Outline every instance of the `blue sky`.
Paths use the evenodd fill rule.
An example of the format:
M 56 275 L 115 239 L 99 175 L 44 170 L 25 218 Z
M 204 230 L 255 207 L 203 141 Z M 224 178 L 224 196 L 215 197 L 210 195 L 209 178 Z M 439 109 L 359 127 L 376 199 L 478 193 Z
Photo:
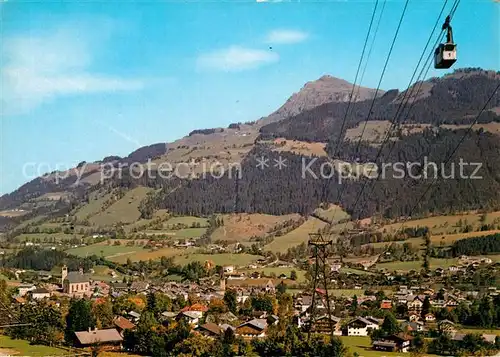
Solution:
M 1 97 L 0 194 L 9 192 L 28 180 L 33 171 L 22 172 L 25 163 L 37 163 L 40 172 L 71 167 L 81 161 L 94 161 L 109 155 L 126 155 L 140 146 L 176 140 L 194 129 L 225 126 L 233 122 L 255 120 L 270 113 L 307 82 L 327 73 L 353 82 L 366 31 L 375 1 L 247 1 L 157 1 L 102 1 L 26 2 L 11 0 L 0 0 L 2 24 L 1 35 Z M 479 67 L 498 70 L 500 66 L 499 41 L 500 5 L 488 0 L 462 0 L 453 22 L 459 57 L 456 67 Z M 444 1 L 411 0 L 382 85 L 382 89 L 405 88 L 437 16 Z M 404 4 L 403 0 L 387 0 L 380 28 L 362 86 L 376 87 L 387 52 Z M 431 71 L 430 76 L 444 73 Z

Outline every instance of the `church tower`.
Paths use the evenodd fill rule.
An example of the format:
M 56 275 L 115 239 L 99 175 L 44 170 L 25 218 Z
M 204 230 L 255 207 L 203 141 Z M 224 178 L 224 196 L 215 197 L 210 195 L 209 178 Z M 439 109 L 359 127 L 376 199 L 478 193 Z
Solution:
M 63 265 L 61 273 L 62 277 L 61 282 L 61 286 L 65 287 L 64 286 L 64 280 L 67 278 L 68 274 L 68 269 L 66 265 Z

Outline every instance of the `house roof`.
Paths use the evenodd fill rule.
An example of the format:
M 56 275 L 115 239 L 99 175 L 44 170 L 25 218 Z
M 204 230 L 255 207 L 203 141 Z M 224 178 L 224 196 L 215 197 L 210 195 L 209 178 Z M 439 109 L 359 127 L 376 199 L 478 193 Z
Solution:
M 131 311 L 127 314 L 135 318 L 140 318 L 141 314 L 137 312 L 133 311 Z
M 208 307 L 204 305 L 199 303 L 195 303 L 195 304 L 186 307 L 181 310 L 181 312 L 190 311 L 195 311 L 206 312 L 208 311 Z
M 167 318 L 173 318 L 177 316 L 178 314 L 178 313 L 166 311 L 161 314 L 161 315 Z
M 228 280 L 226 284 L 228 286 L 237 286 L 256 287 L 265 287 L 269 286 L 274 287 L 274 284 L 272 279 L 266 278 L 261 278 L 259 279 L 238 279 Z
M 207 323 L 199 326 L 198 329 L 207 331 L 217 335 L 220 335 L 222 331 L 220 327 L 217 324 L 213 323 Z
M 108 329 L 87 331 L 83 331 L 75 332 L 75 334 L 79 342 L 83 345 L 87 345 L 92 344 L 98 342 L 119 342 L 123 340 L 121 336 L 117 330 L 113 328 L 114 329 Z
M 387 347 L 394 348 L 396 347 L 396 343 L 391 341 L 374 341 L 372 345 L 374 346 Z
M 38 288 L 33 290 L 32 289 L 31 294 L 46 294 L 50 293 L 49 290 L 48 290 L 44 288 Z
M 72 284 L 75 283 L 84 283 L 89 282 L 89 278 L 84 274 L 80 274 L 79 272 L 69 272 L 65 280 L 69 280 L 67 281 Z
M 348 325 L 350 325 L 355 322 L 360 322 L 366 325 L 371 325 L 375 323 L 373 322 L 368 320 L 362 317 L 357 317 L 348 323 Z
M 342 319 L 334 316 L 331 316 L 331 318 L 332 322 L 336 323 L 336 324 L 340 322 L 341 320 Z M 321 320 L 328 319 L 328 315 L 322 315 L 324 316 L 320 316 L 315 319 L 317 321 Z
M 125 318 L 121 316 L 117 316 L 113 321 L 115 325 L 116 326 L 121 329 L 123 330 L 126 329 L 133 329 L 135 326 L 132 322 Z
M 256 329 L 260 330 L 264 330 L 267 326 L 267 321 L 264 319 L 253 319 L 251 320 L 246 322 L 238 326 L 238 328 L 249 326 Z
M 184 316 L 185 316 L 192 319 L 197 319 L 199 318 L 199 314 L 198 316 L 197 311 L 184 311 L 179 315 Z

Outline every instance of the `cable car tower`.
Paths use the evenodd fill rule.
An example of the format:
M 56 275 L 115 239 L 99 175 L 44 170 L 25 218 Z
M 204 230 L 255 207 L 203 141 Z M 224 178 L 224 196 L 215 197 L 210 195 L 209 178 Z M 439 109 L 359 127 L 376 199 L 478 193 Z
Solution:
M 436 49 L 434 55 L 434 67 L 437 69 L 447 69 L 451 67 L 455 63 L 457 59 L 457 45 L 453 41 L 453 35 L 452 28 L 450 24 L 451 19 L 449 15 L 448 15 L 441 29 L 447 31 L 447 39 L 445 44 L 441 43 Z
M 327 260 L 328 254 L 328 249 L 332 244 L 332 239 L 326 239 L 324 235 L 320 233 L 310 233 L 308 244 L 313 250 L 313 256 L 315 260 L 313 280 L 312 283 L 312 295 L 311 310 L 308 329 L 308 341 L 310 338 L 311 332 L 317 313 L 315 305 L 316 305 L 316 296 L 319 284 L 322 283 L 326 301 L 327 315 L 331 336 L 334 337 L 334 326 L 332 320 L 332 314 L 328 289 L 329 277 L 329 271 L 327 268 L 328 264 Z

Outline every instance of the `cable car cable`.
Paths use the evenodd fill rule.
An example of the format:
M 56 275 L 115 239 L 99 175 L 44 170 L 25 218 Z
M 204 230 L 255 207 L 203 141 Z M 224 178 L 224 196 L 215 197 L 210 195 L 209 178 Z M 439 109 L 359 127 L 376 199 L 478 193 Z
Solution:
M 375 30 L 374 35 L 371 42 L 367 57 L 367 61 L 365 63 L 361 77 L 359 83 L 361 84 L 363 81 L 368 65 L 368 60 L 371 56 L 372 50 L 373 50 L 376 38 L 381 22 L 385 8 L 387 1 L 388 0 L 384 0 L 382 8 L 378 18 L 377 24 Z M 355 94 L 354 97 L 358 96 L 360 92 L 360 85 L 359 85 Z
M 371 31 L 379 0 L 377 0 L 374 7 L 371 17 L 370 23 L 368 29 L 365 39 L 361 56 L 358 65 L 353 85 L 346 110 L 342 122 L 336 147 L 334 151 L 334 156 L 335 156 L 340 144 L 342 135 L 347 118 L 349 110 L 353 100 L 353 97 L 356 86 L 356 84 L 358 77 L 362 64 L 368 41 Z
M 404 120 L 400 123 L 397 122 L 397 116 L 400 108 L 404 107 L 400 114 L 402 115 L 406 106 L 411 98 L 412 94 L 408 96 L 406 103 L 402 107 L 405 97 L 401 102 L 395 117 L 390 127 L 393 128 L 395 123 L 399 127 L 406 122 L 409 117 L 411 110 L 415 104 L 423 83 L 423 79 L 427 74 L 431 66 L 432 62 L 428 62 L 432 57 L 433 50 L 431 48 L 431 52 L 425 62 L 417 79 L 421 78 L 424 69 L 427 68 L 427 69 L 422 79 L 418 84 L 418 90 Z M 390 129 L 387 132 L 384 140 L 378 151 L 377 155 L 374 161 L 376 163 L 385 145 L 389 140 L 391 136 L 391 131 L 395 131 Z M 361 190 L 357 196 L 354 204 L 353 211 L 354 211 L 369 181 L 365 181 Z M 459 4 L 460 0 L 456 0 L 448 17 L 454 14 Z M 380 177 L 378 175 L 373 184 L 370 192 L 368 196 L 372 193 Z M 431 34 L 422 54 L 424 54 L 435 30 L 436 26 Z M 443 29 L 436 41 L 436 44 L 439 43 L 444 35 L 444 30 Z M 394 141 L 386 156 L 389 156 L 396 144 Z M 444 9 L 444 5 L 436 23 L 438 23 Z M 405 96 L 410 90 L 410 84 L 405 92 Z M 345 223 L 343 231 L 347 228 L 347 222 Z M 411 89 L 413 90 L 417 85 L 415 84 Z M 413 76 L 409 83 L 411 84 Z M 420 63 L 423 56 L 421 56 Z M 416 69 L 418 69 L 418 64 Z M 415 76 L 416 71 L 414 73 Z
M 385 145 L 389 140 L 391 136 L 391 132 L 394 132 L 395 125 L 402 125 L 397 121 L 398 117 L 398 113 L 401 116 L 405 108 L 412 96 L 412 94 L 406 99 L 408 93 L 413 93 L 413 89 L 416 87 L 416 83 L 413 87 L 411 85 L 420 64 L 436 29 L 448 0 L 446 0 L 443 6 L 432 31 L 429 37 L 419 60 L 411 78 L 408 86 L 397 110 L 390 127 L 387 131 L 383 142 L 378 151 L 374 161 L 376 163 Z M 361 190 L 357 196 L 352 210 L 354 211 L 369 181 L 365 181 Z M 433 47 L 421 70 L 417 80 L 420 78 L 427 64 L 432 57 Z M 458 6 L 460 0 L 456 0 L 451 10 L 450 14 L 454 14 Z M 379 175 L 372 186 L 370 193 L 373 192 L 375 185 L 380 177 Z M 435 43 L 439 43 L 439 42 L 444 30 L 442 31 Z M 388 154 L 388 156 L 396 144 L 394 142 Z M 420 81 L 419 86 L 418 94 L 422 85 L 423 81 Z M 405 121 L 408 119 L 410 111 L 409 109 Z M 348 222 L 345 223 L 344 230 L 345 230 Z M 425 75 L 427 74 L 430 67 L 428 67 Z M 417 101 L 413 100 L 412 105 Z
M 478 121 L 480 117 L 485 110 L 488 105 L 500 88 L 500 84 L 499 83 L 478 114 L 475 119 L 469 127 L 456 146 L 448 157 L 444 165 L 448 164 L 450 162 L 454 155 L 465 140 L 467 136 L 471 133 L 474 126 Z M 410 211 L 409 216 L 410 218 L 413 212 L 435 183 L 438 179 L 436 176 L 431 183 L 423 193 L 417 201 Z M 405 226 L 403 225 L 407 222 L 403 222 L 400 227 L 395 234 L 396 234 Z
M 375 94 L 372 100 L 364 126 L 359 140 L 356 148 L 356 152 L 358 152 L 362 137 L 366 128 L 366 125 L 371 115 L 372 110 L 375 102 L 377 98 L 377 95 L 380 89 L 381 83 L 385 74 L 387 67 L 389 61 L 397 38 L 408 6 L 409 0 L 406 0 L 404 7 L 399 20 L 397 28 L 392 40 L 391 46 L 387 55 L 381 75 L 379 79 Z M 342 198 L 345 191 L 345 186 L 343 186 L 337 198 L 336 202 L 340 203 L 340 199 Z M 333 223 L 338 205 L 337 205 L 334 210 L 330 224 L 330 227 Z M 332 157 L 335 158 L 336 154 L 335 151 Z M 343 134 L 341 129 L 339 137 Z

